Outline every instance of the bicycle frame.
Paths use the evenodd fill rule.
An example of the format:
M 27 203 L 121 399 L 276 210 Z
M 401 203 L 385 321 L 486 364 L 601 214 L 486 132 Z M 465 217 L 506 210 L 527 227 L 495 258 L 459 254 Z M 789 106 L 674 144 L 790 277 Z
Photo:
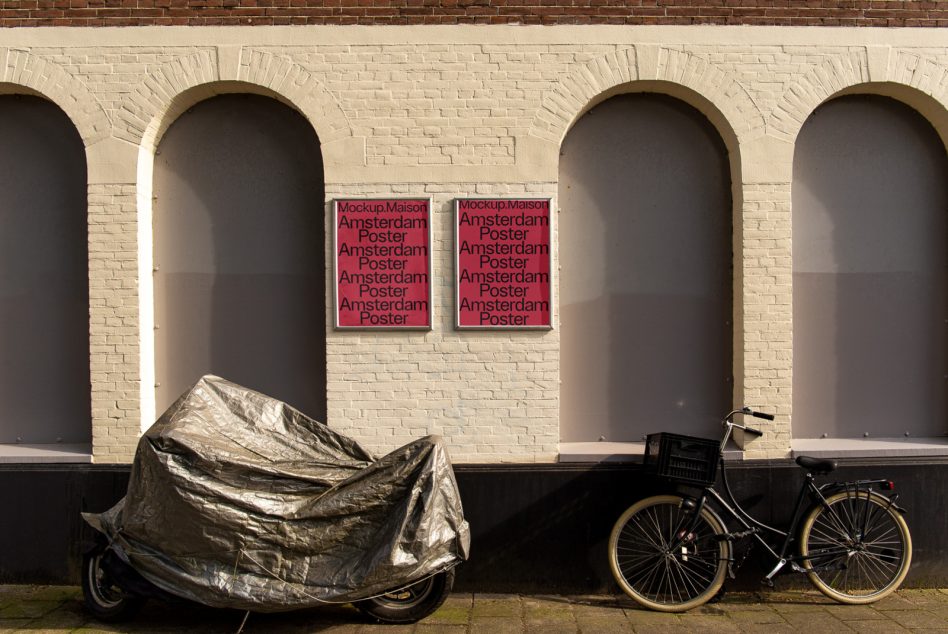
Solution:
M 757 520 L 742 508 L 734 496 L 728 482 L 724 449 L 734 428 L 760 433 L 732 422 L 730 418 L 737 413 L 753 413 L 746 409 L 731 411 L 724 420 L 726 431 L 720 446 L 718 459 L 726 499 L 711 485 L 704 487 L 695 501 L 694 524 L 689 530 L 693 530 L 697 523 L 700 511 L 710 497 L 715 505 L 740 524 L 742 529 L 725 533 L 722 537 L 730 542 L 747 537 L 753 537 L 777 563 L 762 582 L 772 586 L 774 577 L 789 564 L 794 572 L 809 572 L 801 564 L 809 558 L 792 553 L 791 547 L 794 543 L 804 511 L 815 504 L 820 504 L 836 515 L 827 503 L 824 493 L 850 489 L 856 492 L 857 499 L 864 490 L 866 499 L 865 512 L 862 519 L 864 533 L 869 516 L 872 485 L 880 485 L 880 489 L 891 488 L 889 480 L 862 480 L 843 482 L 832 482 L 816 486 L 813 474 L 808 472 L 798 494 L 790 524 L 785 532 Z M 764 530 L 782 540 L 779 550 L 773 548 L 769 542 L 760 535 Z M 733 577 L 734 554 L 732 549 L 729 563 L 729 573 Z M 889 499 L 889 505 L 904 513 L 903 509 L 897 506 L 894 497 Z M 840 554 L 847 550 L 840 546 Z

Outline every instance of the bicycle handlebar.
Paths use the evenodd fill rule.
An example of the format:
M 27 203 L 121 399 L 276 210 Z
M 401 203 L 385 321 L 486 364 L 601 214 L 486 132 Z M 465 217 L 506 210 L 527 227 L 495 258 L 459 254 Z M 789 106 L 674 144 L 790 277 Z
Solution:
M 728 428 L 732 427 L 740 429 L 754 436 L 759 437 L 763 436 L 764 432 L 754 428 L 732 422 L 730 419 L 735 414 L 747 415 L 766 420 L 771 421 L 776 418 L 773 414 L 758 412 L 748 407 L 744 407 L 730 412 L 725 418 L 723 422 Z M 725 443 L 730 433 L 729 430 L 725 436 Z
M 749 407 L 745 407 L 738 411 L 744 415 L 748 415 L 770 421 L 773 421 L 776 417 L 772 414 L 755 411 Z

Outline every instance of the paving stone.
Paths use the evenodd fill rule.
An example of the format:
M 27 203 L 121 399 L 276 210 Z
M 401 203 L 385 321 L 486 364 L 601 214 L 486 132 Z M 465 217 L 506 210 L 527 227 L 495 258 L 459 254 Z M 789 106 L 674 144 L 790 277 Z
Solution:
M 500 597 L 495 595 L 488 597 L 480 595 L 475 595 L 474 602 L 471 614 L 474 619 L 485 617 L 515 617 L 520 618 L 522 614 L 522 606 L 519 597 L 515 595 Z
M 948 606 L 948 594 L 939 589 L 911 589 L 899 591 L 899 595 L 903 598 L 916 605 L 929 607 L 940 605 Z
M 52 601 L 81 601 L 83 596 L 81 588 L 76 586 L 31 586 L 28 592 L 23 597 L 31 600 Z
M 664 613 L 647 610 L 643 608 L 627 609 L 624 612 L 631 623 L 635 626 L 637 631 L 641 628 L 651 626 L 655 626 L 680 625 L 680 618 L 678 614 L 674 613 Z
M 433 614 L 422 621 L 424 624 L 449 626 L 456 625 L 466 625 L 470 622 L 472 614 L 472 607 L 466 603 L 454 604 L 448 604 L 446 603 Z
M 781 615 L 772 610 L 733 610 L 728 612 L 728 617 L 741 624 L 786 624 L 787 622 Z
M 749 595 L 731 594 L 713 605 L 724 611 L 729 611 L 733 609 L 738 609 L 742 611 L 772 611 L 772 603 L 760 599 L 759 595 Z
M 797 634 L 799 630 L 788 624 L 769 624 L 750 623 L 741 625 L 741 634 L 777 634 L 792 633 Z
M 534 598 L 523 598 L 523 613 L 525 621 L 529 623 L 540 622 L 551 622 L 558 623 L 562 622 L 575 623 L 575 618 L 573 608 L 568 601 L 539 600 Z
M 761 601 L 766 603 L 797 604 L 833 604 L 834 602 L 818 591 L 807 588 L 799 590 L 787 590 L 773 591 L 765 593 L 754 593 L 759 597 Z
M 672 623 L 671 622 L 664 624 L 652 624 L 645 626 L 633 622 L 633 631 L 639 634 L 694 634 L 694 631 L 679 622 Z
M 617 614 L 622 616 L 624 621 L 624 614 L 622 609 L 616 606 L 606 605 L 573 604 L 573 612 L 577 620 L 582 619 L 599 618 L 597 617 L 611 618 Z
M 854 627 L 852 623 L 848 624 L 827 614 L 814 615 L 814 613 L 797 613 L 789 614 L 785 613 L 780 615 L 788 623 L 800 631 L 805 631 L 809 634 L 837 634 L 854 631 Z
M 814 603 L 803 602 L 799 603 L 776 603 L 771 606 L 777 612 L 783 614 L 821 614 L 827 614 L 835 606 L 818 603 Z
M 470 634 L 522 634 L 524 625 L 522 621 L 518 618 L 506 617 L 485 617 L 471 621 L 470 630 Z
M 834 604 L 825 607 L 826 612 L 843 621 L 852 621 L 883 620 L 887 618 L 884 613 L 879 611 L 875 608 L 874 604 L 854 606 L 849 605 Z
M 546 622 L 540 621 L 534 622 L 526 621 L 524 630 L 525 634 L 578 634 L 579 630 L 577 624 L 570 622 Z
M 453 593 L 447 597 L 443 605 L 458 608 L 471 609 L 473 606 L 474 597 L 473 593 Z
M 861 634 L 895 634 L 904 633 L 912 631 L 903 627 L 897 623 L 889 619 L 883 620 L 857 621 L 849 622 L 849 625 L 855 630 Z
M 577 620 L 578 631 L 584 634 L 600 634 L 606 632 L 635 632 L 633 624 L 621 617 L 616 618 L 601 618 Z
M 703 614 L 693 614 L 690 613 L 679 616 L 679 623 L 693 632 L 700 632 L 710 634 L 719 634 L 738 633 L 742 631 L 739 625 L 726 616 L 714 616 Z
M 404 625 L 376 624 L 365 624 L 360 626 L 351 626 L 353 629 L 345 629 L 345 626 L 328 629 L 318 629 L 320 633 L 328 631 L 341 634 L 351 632 L 359 634 L 381 634 L 385 633 L 396 634 L 410 634 L 414 632 L 415 626 L 410 624 Z M 261 630 L 262 633 L 267 630 Z
M 325 608 L 310 609 L 271 614 L 251 613 L 248 617 L 243 630 L 245 634 L 252 634 L 266 632 L 279 632 L 287 634 L 300 634 L 308 632 L 358 632 L 363 625 L 368 624 L 365 616 L 351 607 L 329 606 Z M 234 614 L 233 616 L 227 616 L 223 623 L 227 625 L 231 633 L 236 632 L 243 620 L 243 615 Z M 213 626 L 213 615 L 211 615 L 212 622 L 203 621 L 204 627 Z M 202 621 L 196 621 L 186 628 L 197 627 Z
M 946 624 L 944 620 L 933 613 L 919 609 L 911 611 L 906 610 L 892 611 L 886 614 L 888 617 L 904 627 L 911 629 L 942 629 L 946 628 Z
M 415 625 L 414 634 L 466 634 L 468 627 L 466 624 L 462 625 L 429 624 L 425 622 Z
M 893 594 L 872 604 L 876 610 L 886 611 L 897 610 L 913 610 L 917 608 L 915 604 L 898 594 Z
M 7 603 L 5 607 L 0 611 L 0 619 L 38 618 L 55 610 L 63 603 L 60 601 L 44 601 L 22 600 L 15 600 Z
M 31 630 L 61 631 L 69 631 L 86 625 L 92 619 L 84 611 L 81 607 L 70 603 L 63 606 L 59 609 L 53 611 L 33 621 L 30 627 Z

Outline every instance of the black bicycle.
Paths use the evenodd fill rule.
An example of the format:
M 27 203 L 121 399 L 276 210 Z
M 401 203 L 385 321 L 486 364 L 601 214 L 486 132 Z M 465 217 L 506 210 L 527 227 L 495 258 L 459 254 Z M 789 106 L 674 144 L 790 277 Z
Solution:
M 895 490 L 892 481 L 879 479 L 815 484 L 815 477 L 831 473 L 837 467 L 834 461 L 801 456 L 795 462 L 807 472 L 796 501 L 792 521 L 785 532 L 753 519 L 736 501 L 728 483 L 723 451 L 735 428 L 759 438 L 764 432 L 731 421 L 736 413 L 773 421 L 773 416 L 746 407 L 729 413 L 723 421 L 724 437 L 720 441 L 666 433 L 648 435 L 644 463 L 664 479 L 679 486 L 676 494 L 647 497 L 628 508 L 619 518 L 612 531 L 608 545 L 611 571 L 622 590 L 639 604 L 658 611 L 681 612 L 704 604 L 719 592 L 728 573 L 733 577 L 735 542 L 752 537 L 776 562 L 762 582 L 772 586 L 774 577 L 788 565 L 793 572 L 804 573 L 821 593 L 843 604 L 873 603 L 895 591 L 904 580 L 910 565 L 912 550 L 911 535 L 895 496 L 879 492 Z M 725 497 L 713 487 L 719 465 Z M 718 513 L 728 516 L 736 530 L 730 530 Z

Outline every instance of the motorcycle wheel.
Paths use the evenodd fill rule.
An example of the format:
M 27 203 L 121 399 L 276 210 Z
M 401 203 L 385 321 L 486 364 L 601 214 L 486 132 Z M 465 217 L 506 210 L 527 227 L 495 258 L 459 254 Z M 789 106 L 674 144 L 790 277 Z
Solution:
M 104 622 L 120 622 L 133 616 L 141 607 L 144 602 L 142 598 L 128 595 L 122 588 L 115 584 L 108 572 L 102 564 L 103 560 L 107 553 L 107 549 L 101 545 L 97 545 L 94 549 L 84 555 L 82 571 L 82 586 L 85 608 L 97 619 Z
M 378 622 L 396 624 L 413 623 L 428 616 L 437 610 L 445 601 L 453 586 L 455 574 L 454 568 L 444 572 L 438 573 L 409 586 L 377 597 L 356 602 L 352 605 Z

